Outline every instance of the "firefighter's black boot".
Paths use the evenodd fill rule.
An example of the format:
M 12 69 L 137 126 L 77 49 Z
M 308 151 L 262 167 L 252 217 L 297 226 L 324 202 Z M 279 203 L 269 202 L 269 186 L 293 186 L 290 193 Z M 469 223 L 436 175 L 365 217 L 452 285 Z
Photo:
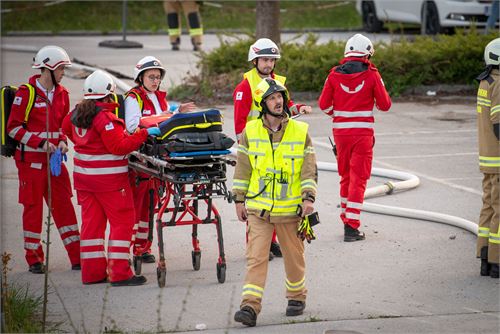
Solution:
M 485 246 L 481 248 L 480 253 L 481 262 L 480 273 L 481 276 L 489 276 L 490 274 L 490 265 L 488 262 L 488 248 L 489 247 Z
M 39 262 L 38 262 L 29 266 L 29 271 L 34 274 L 44 274 L 45 272 L 45 268 L 43 264 Z
M 499 278 L 499 264 L 490 263 L 490 277 L 493 278 Z
M 180 37 L 179 37 L 173 42 L 171 42 L 172 50 L 175 51 L 179 51 L 180 49 Z
M 351 242 L 363 240 L 365 239 L 365 234 L 357 229 L 353 228 L 349 225 L 348 224 L 344 224 L 344 241 L 347 242 Z
M 288 305 L 286 309 L 286 316 L 295 316 L 302 315 L 305 308 L 305 302 L 301 301 L 293 300 L 289 300 L 288 303 Z
M 275 242 L 271 242 L 270 250 L 272 254 L 276 257 L 282 257 L 282 254 L 281 249 L 279 243 Z
M 250 327 L 254 327 L 256 325 L 256 321 L 257 317 L 256 312 L 249 306 L 243 306 L 241 309 L 236 312 L 234 316 L 234 320 L 243 324 Z

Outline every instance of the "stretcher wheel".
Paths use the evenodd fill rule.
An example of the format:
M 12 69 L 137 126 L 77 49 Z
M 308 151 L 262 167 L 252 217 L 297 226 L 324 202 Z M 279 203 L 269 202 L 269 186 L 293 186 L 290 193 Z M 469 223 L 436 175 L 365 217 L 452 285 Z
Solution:
M 201 251 L 192 251 L 192 262 L 193 268 L 196 272 L 197 271 L 200 269 L 201 261 Z
M 226 266 L 225 262 L 224 264 L 217 263 L 216 267 L 217 269 L 217 275 L 218 281 L 219 283 L 223 283 L 225 282 L 226 274 Z
M 140 256 L 134 256 L 133 259 L 133 263 L 134 271 L 136 275 L 140 275 L 142 270 L 142 257 Z
M 165 287 L 166 281 L 166 269 L 163 269 L 163 270 L 159 267 L 157 267 L 157 278 L 159 287 L 161 288 Z

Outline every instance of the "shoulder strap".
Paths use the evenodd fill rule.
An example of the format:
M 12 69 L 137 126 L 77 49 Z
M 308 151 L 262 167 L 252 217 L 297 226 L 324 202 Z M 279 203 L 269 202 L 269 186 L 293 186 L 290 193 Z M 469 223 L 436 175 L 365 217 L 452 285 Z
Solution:
M 114 102 L 119 104 L 119 105 L 116 109 L 115 107 L 115 112 L 114 112 L 116 116 L 117 117 L 124 120 L 125 119 L 124 96 L 119 94 L 113 93 L 111 95 L 113 98 Z
M 143 107 L 143 103 L 142 99 L 138 93 L 135 91 L 131 90 L 126 93 L 125 92 L 125 97 L 127 97 L 131 94 L 134 94 L 139 105 L 139 109 L 140 109 L 142 115 Z
M 36 95 L 36 91 L 34 86 L 28 83 L 21 85 L 21 87 L 24 86 L 29 90 L 29 96 L 28 103 L 26 107 L 24 121 L 25 125 L 28 122 L 29 116 L 34 104 Z

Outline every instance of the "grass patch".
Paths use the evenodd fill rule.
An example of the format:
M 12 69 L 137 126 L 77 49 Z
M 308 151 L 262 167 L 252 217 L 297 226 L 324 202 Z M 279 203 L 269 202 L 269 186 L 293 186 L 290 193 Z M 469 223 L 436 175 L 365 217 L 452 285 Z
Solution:
M 93 31 L 104 33 L 122 30 L 122 1 L 68 1 L 50 6 L 42 6 L 49 1 L 2 1 L 2 10 L 13 10 L 2 14 L 1 27 L 3 34 L 15 31 L 45 31 L 55 33 L 74 30 Z M 286 29 L 302 30 L 328 28 L 356 29 L 361 27 L 361 20 L 359 14 L 355 11 L 355 1 L 291 1 L 281 0 L 281 7 L 280 28 Z M 212 1 L 222 6 L 219 8 L 207 5 L 201 5 L 201 11 L 202 21 L 205 29 L 211 29 L 249 31 L 255 31 L 255 1 Z M 166 19 L 163 8 L 162 1 L 128 1 L 128 18 L 127 27 L 128 31 L 140 31 L 167 32 Z M 182 26 L 186 27 L 185 17 L 181 17 Z
M 42 332 L 42 321 L 41 312 L 43 301 L 42 296 L 34 296 L 30 291 L 28 286 L 15 285 L 8 286 L 6 293 L 6 298 L 4 302 L 5 322 L 5 332 L 10 333 L 37 333 Z M 56 328 L 52 328 L 53 331 Z

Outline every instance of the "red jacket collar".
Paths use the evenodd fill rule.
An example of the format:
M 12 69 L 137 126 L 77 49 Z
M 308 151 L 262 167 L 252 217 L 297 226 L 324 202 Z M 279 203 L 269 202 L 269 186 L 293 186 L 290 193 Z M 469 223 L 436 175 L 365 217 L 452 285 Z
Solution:
M 36 82 L 41 76 L 40 74 L 36 74 L 38 75 L 34 75 L 29 78 L 28 83 L 35 87 L 37 95 L 41 96 L 46 97 L 46 96 L 45 92 L 39 89 Z M 60 84 L 55 85 L 54 96 L 59 94 L 64 91 L 67 91 L 65 87 Z

